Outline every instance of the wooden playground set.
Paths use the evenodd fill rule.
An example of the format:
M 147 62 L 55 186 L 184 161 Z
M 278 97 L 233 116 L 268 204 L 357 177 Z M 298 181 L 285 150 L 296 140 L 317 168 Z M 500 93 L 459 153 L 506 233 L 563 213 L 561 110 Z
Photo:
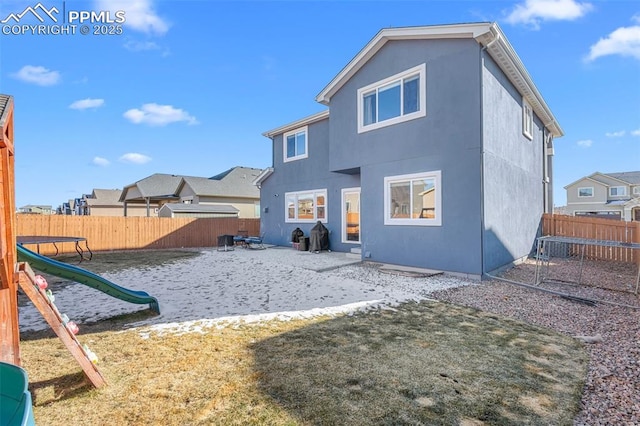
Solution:
M 27 295 L 82 368 L 89 381 L 96 387 L 104 386 L 106 382 L 96 365 L 97 358 L 87 346 L 80 343 L 76 337 L 78 327 L 56 308 L 52 293 L 46 289 L 47 283 L 43 277 L 35 274 L 27 262 L 18 262 L 17 248 L 15 207 L 14 142 L 14 110 L 13 97 L 0 94 L 0 175 L 1 183 L 0 192 L 0 386 L 0 417 L 5 424 L 35 424 L 33 417 L 31 396 L 28 390 L 28 376 L 21 366 L 17 292 L 19 287 Z

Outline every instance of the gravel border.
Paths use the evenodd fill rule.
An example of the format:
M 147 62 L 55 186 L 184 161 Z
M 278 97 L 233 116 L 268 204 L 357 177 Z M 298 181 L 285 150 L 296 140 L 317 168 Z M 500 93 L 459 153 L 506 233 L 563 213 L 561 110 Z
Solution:
M 574 425 L 621 425 L 640 424 L 640 297 L 630 293 L 590 287 L 545 282 L 540 286 L 550 290 L 569 294 L 577 297 L 597 301 L 593 306 L 582 302 L 496 280 L 490 280 L 476 286 L 465 286 L 434 292 L 431 296 L 439 300 L 472 307 L 530 323 L 550 328 L 585 341 L 585 346 L 590 358 L 589 367 L 581 402 L 581 410 L 574 419 Z M 530 272 L 528 264 L 509 270 L 505 275 L 514 280 L 527 276 Z M 614 269 L 608 274 L 606 268 L 599 271 L 602 275 L 601 280 L 607 281 L 614 287 L 619 278 Z

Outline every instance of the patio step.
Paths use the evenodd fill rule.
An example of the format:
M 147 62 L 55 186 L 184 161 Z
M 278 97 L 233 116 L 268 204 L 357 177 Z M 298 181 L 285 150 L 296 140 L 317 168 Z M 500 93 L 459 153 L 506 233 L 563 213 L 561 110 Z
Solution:
M 361 259 L 361 248 L 359 247 L 355 247 L 350 249 L 350 252 L 349 252 L 345 254 L 347 258 L 357 259 Z

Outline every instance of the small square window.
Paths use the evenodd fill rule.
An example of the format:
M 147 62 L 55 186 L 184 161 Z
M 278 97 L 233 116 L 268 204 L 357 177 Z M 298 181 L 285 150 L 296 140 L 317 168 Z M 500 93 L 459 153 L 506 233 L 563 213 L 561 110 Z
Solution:
M 384 178 L 385 212 L 385 225 L 406 225 L 429 226 L 440 226 L 442 222 L 440 171 L 429 172 L 389 177 Z
M 593 197 L 593 187 L 580 187 L 582 188 L 578 188 L 578 197 Z
M 284 162 L 292 161 L 302 159 L 308 157 L 308 146 L 307 127 L 306 127 L 283 134 L 283 142 Z

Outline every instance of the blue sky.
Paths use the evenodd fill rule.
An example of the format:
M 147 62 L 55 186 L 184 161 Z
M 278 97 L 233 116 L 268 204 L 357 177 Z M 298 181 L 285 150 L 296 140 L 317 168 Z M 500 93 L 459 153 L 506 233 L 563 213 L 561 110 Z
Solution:
M 498 21 L 566 134 L 555 141 L 555 205 L 565 204 L 564 186 L 595 171 L 610 172 L 640 170 L 640 1 L 531 0 L 511 1 L 233 1 L 42 1 L 45 10 L 57 7 L 59 17 L 73 11 L 105 12 L 103 20 L 115 20 L 118 9 L 126 12 L 121 35 L 81 35 L 78 21 L 75 34 L 40 35 L 12 28 L 16 20 L 9 20 L 0 37 L 0 92 L 15 96 L 16 205 L 42 204 L 55 206 L 98 188 L 121 188 L 156 172 L 209 177 L 236 165 L 263 168 L 271 165 L 271 144 L 261 133 L 326 108 L 314 101 L 317 94 L 381 28 L 486 21 Z M 0 21 L 37 5 L 38 1 L 1 1 Z M 29 13 L 21 18 L 20 25 L 40 23 Z

